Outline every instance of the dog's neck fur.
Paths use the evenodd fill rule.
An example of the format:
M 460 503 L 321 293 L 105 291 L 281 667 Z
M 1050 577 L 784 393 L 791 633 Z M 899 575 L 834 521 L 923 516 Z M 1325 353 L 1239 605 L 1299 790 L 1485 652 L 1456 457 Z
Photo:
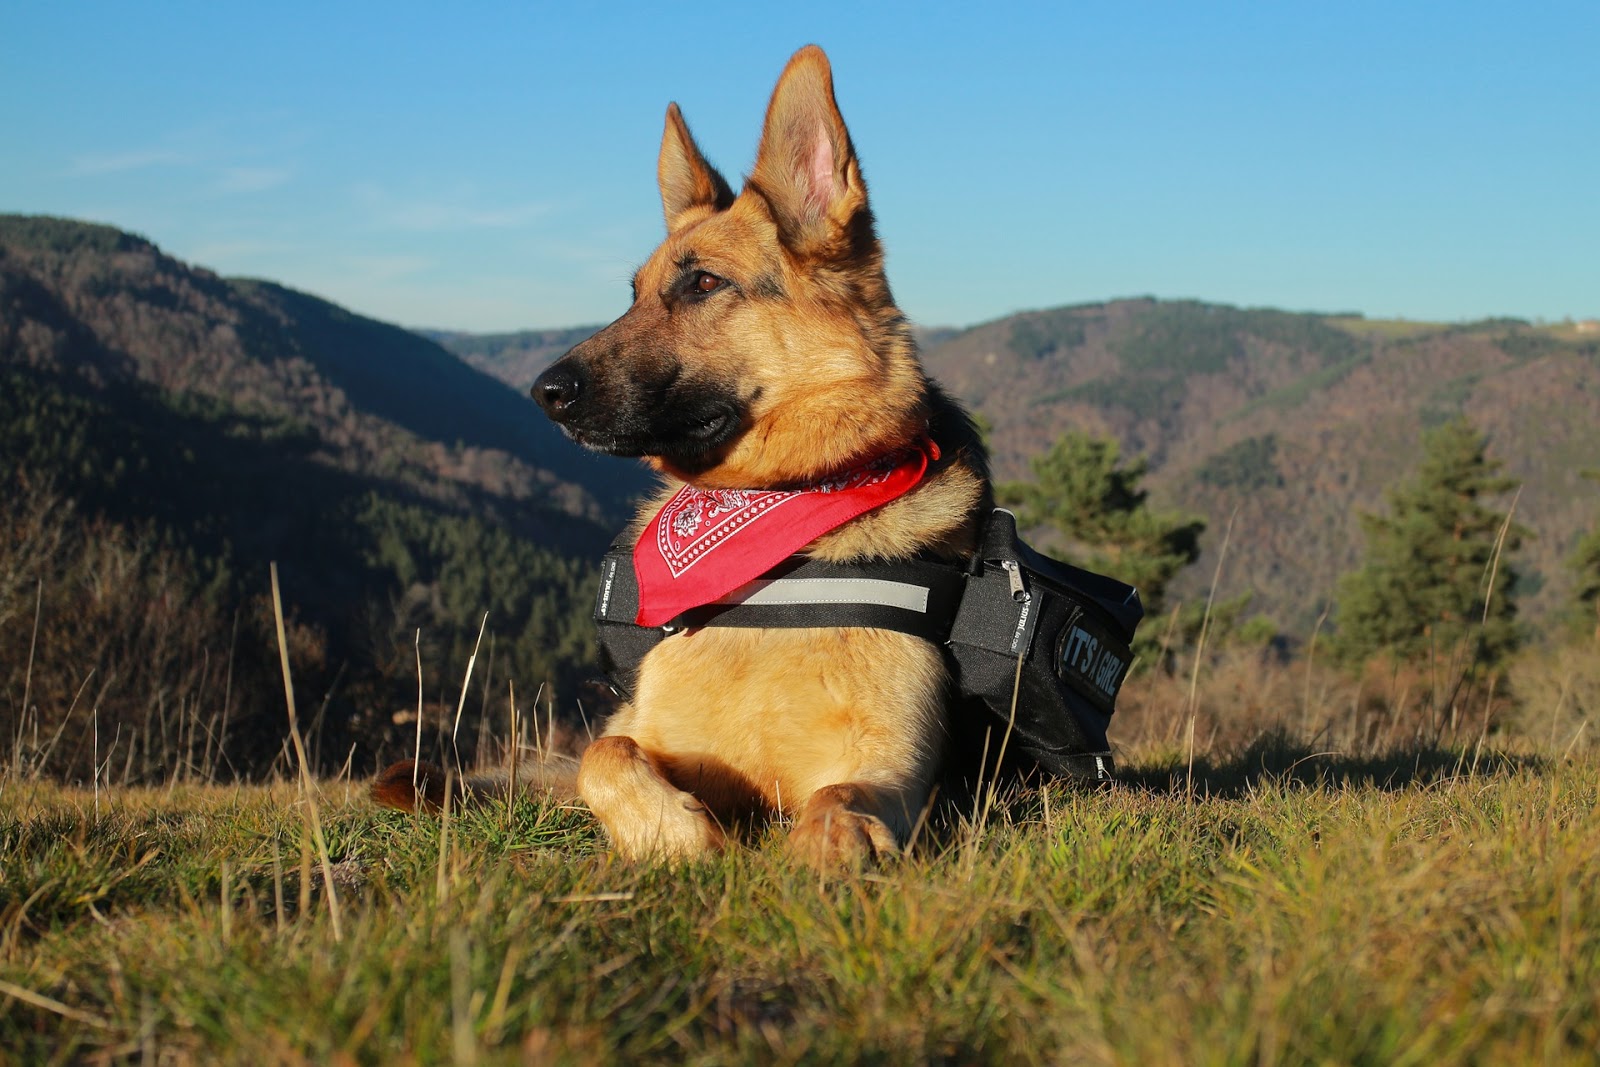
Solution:
M 965 558 L 976 550 L 982 521 L 993 505 L 987 457 L 980 435 L 968 414 L 931 381 L 924 398 L 928 411 L 927 433 L 940 448 L 941 458 L 932 464 L 922 483 L 904 495 L 819 538 L 806 551 L 809 555 L 835 562 L 869 559 L 905 559 L 924 553 L 951 560 Z M 917 521 L 905 521 L 910 513 L 918 515 Z

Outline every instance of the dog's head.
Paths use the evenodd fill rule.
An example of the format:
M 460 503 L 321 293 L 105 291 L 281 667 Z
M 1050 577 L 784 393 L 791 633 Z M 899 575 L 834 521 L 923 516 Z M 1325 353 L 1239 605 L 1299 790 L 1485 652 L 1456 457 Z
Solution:
M 539 376 L 531 392 L 547 414 L 575 440 L 600 452 L 645 458 L 656 469 L 703 487 L 768 487 L 798 483 L 910 444 L 925 432 L 926 383 L 903 315 L 894 307 L 857 158 L 834 96 L 826 55 L 813 45 L 794 54 L 773 92 L 753 173 L 738 196 L 702 155 L 676 105 L 669 105 L 657 172 L 669 235 L 633 277 L 633 304 L 620 318 L 564 356 Z

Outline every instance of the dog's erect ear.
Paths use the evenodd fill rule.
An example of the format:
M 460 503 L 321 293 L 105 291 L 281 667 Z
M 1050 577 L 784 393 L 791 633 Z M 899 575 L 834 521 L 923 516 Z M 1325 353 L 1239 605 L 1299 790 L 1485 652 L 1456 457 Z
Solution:
M 846 227 L 866 205 L 866 191 L 845 123 L 835 101 L 830 65 L 824 52 L 813 44 L 798 51 L 789 61 L 776 86 L 766 114 L 762 140 L 751 180 L 772 207 L 785 243 L 801 253 L 815 252 Z
M 722 211 L 732 203 L 734 195 L 725 179 L 701 154 L 677 105 L 669 104 L 658 164 L 658 178 L 666 222 L 669 232 L 677 229 L 686 212 L 703 206 Z

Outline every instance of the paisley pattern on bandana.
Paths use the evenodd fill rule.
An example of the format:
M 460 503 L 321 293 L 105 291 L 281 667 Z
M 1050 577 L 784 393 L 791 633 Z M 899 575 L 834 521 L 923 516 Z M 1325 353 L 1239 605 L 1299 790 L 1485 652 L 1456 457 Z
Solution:
M 896 457 L 879 461 L 843 475 L 803 489 L 786 491 L 734 490 L 700 490 L 685 486 L 666 504 L 653 524 L 658 550 L 673 578 L 677 579 L 727 539 L 776 510 L 812 494 L 846 493 L 884 484 L 897 466 Z
M 634 564 L 641 592 L 637 624 L 660 626 L 687 610 L 711 602 L 760 575 L 823 534 L 908 491 L 920 482 L 931 459 L 938 459 L 938 447 L 930 441 L 913 450 L 888 456 L 797 490 L 697 489 L 686 485 L 675 494 L 650 522 L 634 549 Z

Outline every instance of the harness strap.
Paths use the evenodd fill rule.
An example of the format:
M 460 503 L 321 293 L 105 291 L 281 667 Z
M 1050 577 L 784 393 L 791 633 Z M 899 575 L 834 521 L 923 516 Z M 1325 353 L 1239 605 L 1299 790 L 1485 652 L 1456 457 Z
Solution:
M 964 571 L 956 564 L 928 561 L 858 564 L 840 564 L 796 556 L 716 602 L 683 613 L 669 625 L 670 630 L 709 626 L 755 628 L 833 627 L 869 627 L 892 630 L 942 644 L 948 636 L 965 583 Z
M 870 627 L 905 633 L 942 646 L 949 637 L 965 587 L 966 573 L 961 564 L 931 560 L 838 564 L 796 555 L 713 603 L 684 612 L 663 627 L 644 627 L 634 624 L 639 599 L 630 545 L 621 537 L 602 560 L 601 584 L 593 613 L 600 632 L 601 666 L 614 688 L 631 695 L 638 666 L 649 650 L 672 633 L 707 626 L 751 628 L 815 628 Z

